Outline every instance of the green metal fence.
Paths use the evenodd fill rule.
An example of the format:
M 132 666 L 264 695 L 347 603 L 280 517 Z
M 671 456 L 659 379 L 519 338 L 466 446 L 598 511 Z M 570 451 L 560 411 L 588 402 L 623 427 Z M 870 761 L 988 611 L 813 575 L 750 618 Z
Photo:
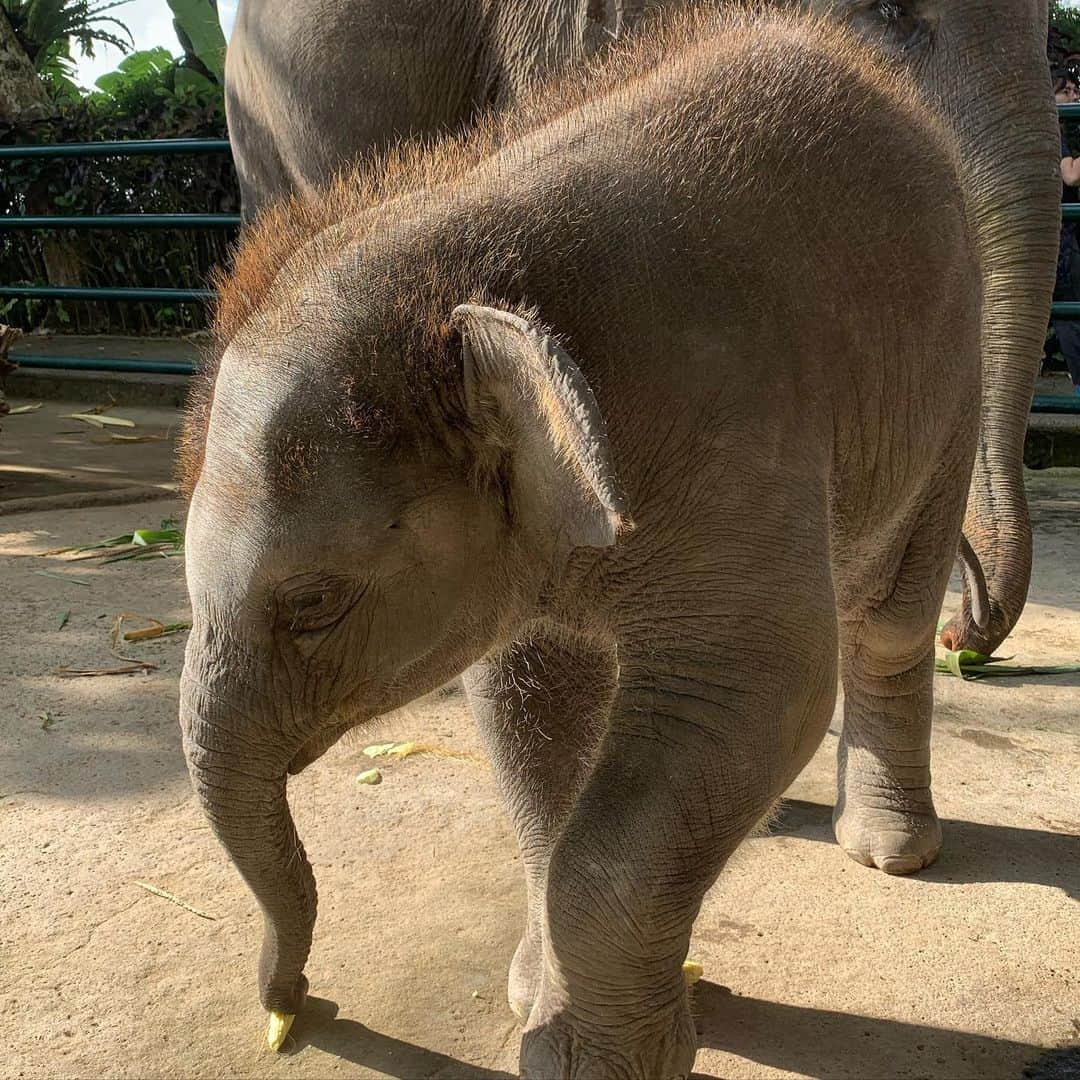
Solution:
M 0 217 L 0 230 L 87 229 L 236 229 L 241 221 L 239 214 L 156 213 L 135 213 L 83 216 L 48 215 Z M 151 156 L 172 156 L 186 154 L 231 153 L 228 139 L 155 139 L 105 142 L 0 147 L 0 159 L 107 157 L 146 155 Z M 130 288 L 108 288 L 61 286 L 14 286 L 0 283 L 0 298 L 103 301 L 160 302 L 203 304 L 213 299 L 214 293 L 209 289 Z M 192 362 L 76 356 L 53 357 L 13 352 L 9 358 L 24 368 L 66 369 L 150 373 L 192 374 L 194 367 Z
M 135 213 L 88 216 L 0 216 L 0 229 L 172 229 L 237 228 L 240 223 L 240 214 L 169 213 L 165 214 Z M 153 139 L 108 142 L 0 147 L 0 160 L 19 158 L 68 158 L 146 155 L 161 156 L 212 152 L 230 153 L 228 139 Z M 10 286 L 0 283 L 0 296 L 27 299 L 64 299 L 90 301 L 171 301 L 177 303 L 204 303 L 214 299 L 213 291 L 198 289 L 64 287 L 60 286 Z M 15 353 L 9 358 L 27 368 L 88 370 L 141 373 L 193 373 L 194 365 L 189 362 L 101 357 L 59 356 L 53 357 Z M 1080 397 L 1035 396 L 1032 412 L 1080 412 Z M 1052 304 L 1052 316 L 1057 319 L 1080 319 L 1080 301 L 1065 301 Z M 1058 106 L 1060 118 L 1080 120 L 1080 104 Z M 1080 220 L 1080 204 L 1062 206 L 1063 220 Z

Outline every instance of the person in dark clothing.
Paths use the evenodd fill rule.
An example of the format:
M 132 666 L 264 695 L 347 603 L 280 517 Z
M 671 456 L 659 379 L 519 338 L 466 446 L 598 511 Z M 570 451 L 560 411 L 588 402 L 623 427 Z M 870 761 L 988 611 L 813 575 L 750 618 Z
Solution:
M 1057 274 L 1053 299 L 1057 301 L 1080 301 L 1080 244 L 1077 237 L 1076 222 L 1063 221 L 1061 225 Z M 1052 323 L 1076 393 L 1080 396 L 1080 320 L 1055 319 Z M 1061 148 L 1062 203 L 1067 204 L 1080 202 L 1080 156 L 1074 156 L 1063 132 Z M 1060 104 L 1077 103 L 1080 99 L 1080 91 L 1072 73 L 1060 72 L 1055 75 L 1054 89 L 1056 101 Z

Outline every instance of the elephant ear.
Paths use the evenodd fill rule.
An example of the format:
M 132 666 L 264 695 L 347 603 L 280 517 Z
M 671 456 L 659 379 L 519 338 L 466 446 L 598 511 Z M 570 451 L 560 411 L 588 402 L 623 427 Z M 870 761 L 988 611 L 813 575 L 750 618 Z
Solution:
M 620 534 L 633 528 L 626 501 L 614 474 L 603 418 L 589 384 L 570 356 L 544 331 L 517 315 L 490 307 L 463 304 L 453 311 L 451 323 L 461 336 L 465 401 L 472 421 L 490 447 L 499 447 L 509 461 L 510 509 L 520 525 L 545 545 L 603 547 L 613 545 Z

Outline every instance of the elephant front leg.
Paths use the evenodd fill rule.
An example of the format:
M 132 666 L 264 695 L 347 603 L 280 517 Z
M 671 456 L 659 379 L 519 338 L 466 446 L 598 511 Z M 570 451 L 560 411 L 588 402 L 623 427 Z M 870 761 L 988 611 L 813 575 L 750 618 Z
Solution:
M 507 994 L 511 1009 L 523 1023 L 528 1018 L 537 993 L 542 963 L 542 922 L 547 869 L 552 848 L 594 762 L 597 745 L 607 726 L 618 670 L 614 650 L 568 636 L 539 633 L 526 641 L 515 643 L 471 668 L 465 678 L 471 706 L 511 815 L 524 864 L 527 893 L 526 928 L 511 963 Z
M 521 1075 L 538 1080 L 672 1080 L 690 1075 L 696 1052 L 696 1037 L 682 967 L 701 900 L 730 854 L 778 796 L 825 732 L 835 690 L 835 650 L 799 685 L 780 676 L 752 690 L 717 686 L 689 677 L 640 681 L 625 663 L 610 729 L 597 764 L 556 845 L 548 868 L 543 978 L 522 1042 Z

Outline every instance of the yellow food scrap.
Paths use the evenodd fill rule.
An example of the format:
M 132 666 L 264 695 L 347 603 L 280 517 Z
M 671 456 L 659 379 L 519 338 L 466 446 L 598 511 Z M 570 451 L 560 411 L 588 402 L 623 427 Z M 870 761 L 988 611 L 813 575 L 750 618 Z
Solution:
M 376 758 L 386 756 L 401 758 L 406 757 L 420 749 L 414 742 L 398 742 L 394 743 L 373 744 L 363 749 L 363 753 L 370 758 Z
M 703 977 L 704 973 L 703 964 L 688 960 L 682 964 L 682 969 L 684 980 L 687 986 L 692 986 Z
M 267 1043 L 272 1051 L 278 1051 L 287 1036 L 295 1018 L 295 1014 L 287 1014 L 277 1011 L 271 1011 L 267 1031 Z

